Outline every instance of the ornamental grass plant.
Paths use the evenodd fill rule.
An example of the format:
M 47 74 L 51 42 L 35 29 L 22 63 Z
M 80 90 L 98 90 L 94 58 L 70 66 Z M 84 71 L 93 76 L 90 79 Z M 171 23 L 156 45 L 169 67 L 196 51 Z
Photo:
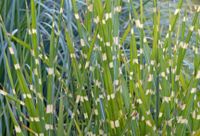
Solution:
M 199 136 L 200 132 L 200 24 L 199 16 L 200 8 L 197 2 L 193 4 L 186 0 L 168 1 L 162 0 L 56 0 L 0 0 L 0 136 L 10 136 L 14 135 L 21 136 L 77 136 L 92 136 L 96 135 L 109 136 L 184 136 L 190 135 Z

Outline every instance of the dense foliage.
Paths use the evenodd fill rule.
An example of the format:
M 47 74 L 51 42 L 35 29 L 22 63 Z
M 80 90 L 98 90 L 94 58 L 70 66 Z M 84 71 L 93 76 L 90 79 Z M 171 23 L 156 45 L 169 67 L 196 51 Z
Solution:
M 49 135 L 53 136 L 72 135 L 127 135 L 142 136 L 173 135 L 178 136 L 193 135 L 200 136 L 200 22 L 199 17 L 200 7 L 197 0 L 194 4 L 181 0 L 173 1 L 139 0 L 27 0 L 0 0 L 0 136 L 19 135 L 33 135 L 40 136 Z

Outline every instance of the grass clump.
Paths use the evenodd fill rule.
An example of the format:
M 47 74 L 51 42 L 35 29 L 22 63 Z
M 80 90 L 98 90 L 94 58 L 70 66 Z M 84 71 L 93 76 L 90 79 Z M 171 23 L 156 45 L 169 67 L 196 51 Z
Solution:
M 200 56 L 199 52 L 200 32 L 199 17 L 200 7 L 196 5 L 189 9 L 184 0 L 180 0 L 176 3 L 156 0 L 151 1 L 113 0 L 82 0 L 78 1 L 74 0 L 47 1 L 43 0 L 17 1 L 8 0 L 0 2 L 0 75 L 0 106 L 0 135 L 36 135 L 40 136 L 47 135 L 133 135 L 137 136 L 150 135 L 199 135 L 200 119 L 200 86 L 199 82 L 200 76 Z

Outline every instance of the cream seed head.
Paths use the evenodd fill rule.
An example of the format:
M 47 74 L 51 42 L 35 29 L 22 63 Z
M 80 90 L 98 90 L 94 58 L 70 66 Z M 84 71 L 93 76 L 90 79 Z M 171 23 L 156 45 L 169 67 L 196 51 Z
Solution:
M 185 21 L 186 23 L 187 19 L 184 15 L 183 20 L 184 23 Z
M 94 111 L 95 115 L 99 116 L 98 115 L 98 110 L 96 108 Z
M 16 125 L 15 128 L 16 133 L 21 133 L 21 129 L 20 126 Z
M 176 67 L 174 68 L 172 68 L 172 73 L 175 74 L 176 72 Z
M 80 43 L 83 48 L 85 45 L 85 43 L 83 39 L 80 39 Z
M 85 69 L 87 69 L 89 66 L 89 61 L 87 61 L 85 65 Z
M 101 41 L 103 41 L 103 38 L 99 35 L 101 34 L 97 34 L 97 38 Z M 101 48 L 100 46 L 99 48 Z M 100 50 L 101 52 L 101 49 Z
M 190 114 L 192 114 L 192 118 L 195 119 L 196 117 L 196 111 L 195 110 Z
M 88 114 L 86 113 L 84 113 L 84 118 L 87 119 L 88 119 Z
M 110 42 L 106 42 L 105 45 L 108 47 L 110 47 Z
M 178 75 L 175 76 L 175 81 L 179 81 L 180 76 Z
M 115 94 L 114 93 L 110 95 L 111 99 L 114 99 L 115 98 Z
M 117 129 L 120 125 L 119 120 L 116 120 L 115 122 L 115 126 Z
M 36 34 L 37 32 L 37 30 L 33 28 L 32 29 L 32 34 Z
M 105 19 L 106 21 L 112 18 L 112 13 L 106 13 L 105 15 Z
M 131 35 L 135 34 L 134 33 L 134 29 L 132 27 L 131 31 Z
M 155 93 L 155 91 L 154 93 L 152 89 L 147 89 L 145 95 L 154 95 Z
M 144 115 L 143 117 L 142 115 L 141 120 L 144 121 L 145 119 Z
M 162 90 L 162 87 L 160 83 L 159 86 L 159 90 Z
M 104 134 L 104 131 L 101 129 L 99 129 L 99 134 L 102 135 Z
M 167 120 L 166 123 L 167 125 L 171 127 L 172 125 L 172 123 L 173 119 L 169 119 L 171 120 Z
M 177 119 L 177 123 L 184 124 L 188 124 L 188 120 L 187 119 L 182 117 L 183 116 L 178 116 Z
M 196 119 L 199 120 L 200 120 L 200 114 L 198 115 L 197 115 Z
M 26 99 L 27 98 L 26 94 L 22 94 L 23 98 Z
M 167 33 L 166 36 L 166 38 L 169 38 L 169 33 Z
M 169 25 L 169 31 L 172 31 L 172 27 L 173 26 Z
M 144 65 L 140 64 L 140 69 L 141 71 L 144 67 Z
M 12 89 L 13 94 L 17 94 L 16 93 L 15 89 Z
M 64 10 L 63 9 L 61 6 L 60 10 L 60 14 L 62 14 Z
M 93 11 L 93 4 L 89 4 L 88 7 L 88 11 L 91 12 Z
M 143 103 L 141 99 L 138 99 L 136 100 L 138 104 L 142 104 Z
M 29 36 L 30 35 L 37 34 L 37 30 L 34 28 L 30 29 L 28 29 Z
M 79 116 L 80 114 L 80 112 L 77 108 L 77 111 L 76 111 Z
M 4 95 L 4 96 L 8 95 L 8 93 L 0 89 L 0 94 Z
M 114 12 L 118 13 L 121 12 L 122 8 L 121 6 L 118 6 L 114 8 Z
M 153 9 L 154 14 L 155 13 L 157 12 L 157 8 L 155 6 Z
M 19 70 L 20 69 L 20 65 L 18 63 L 14 65 L 15 70 Z
M 169 97 L 173 98 L 175 95 L 175 94 L 173 90 L 171 93 L 171 96 Z
M 151 60 L 150 64 L 153 65 L 155 65 L 155 60 Z
M 186 105 L 187 104 L 179 104 L 179 108 L 183 111 L 185 109 Z
M 37 136 L 44 136 L 44 133 L 39 133 L 39 135 Z
M 39 117 L 30 117 L 30 121 L 35 122 L 39 122 L 40 121 Z
M 198 48 L 197 47 L 193 47 L 193 50 L 195 54 L 198 54 Z
M 53 130 L 53 125 L 51 124 L 45 124 L 45 129 L 48 130 Z
M 199 69 L 196 75 L 196 79 L 200 79 L 200 71 Z
M 26 97 L 30 99 L 32 98 L 32 96 L 29 92 L 27 95 L 26 93 Z
M 76 19 L 78 20 L 80 18 L 78 13 L 76 13 L 74 14 Z
M 44 56 L 45 60 L 48 60 L 48 58 L 45 54 Z
M 171 101 L 171 97 L 169 97 L 165 96 L 164 98 L 163 96 L 163 102 L 169 103 Z
M 9 47 L 10 54 L 13 55 L 14 55 L 14 51 L 12 47 Z
M 25 103 L 22 101 L 20 101 L 20 104 L 23 106 L 25 106 Z
M 80 98 L 81 103 L 82 102 L 84 102 L 84 97 L 82 95 Z
M 139 64 L 137 57 L 136 59 L 133 59 L 133 64 Z
M 101 82 L 97 80 L 95 80 L 95 84 L 99 89 L 101 85 Z
M 39 59 L 35 59 L 36 66 L 37 65 L 39 65 Z
M 115 127 L 114 121 L 110 121 L 110 125 L 113 130 Z
M 107 95 L 107 99 L 109 102 L 110 98 L 110 95 Z
M 100 93 L 99 98 L 104 99 L 104 95 L 102 93 L 101 95 Z
M 53 113 L 53 105 L 52 104 L 48 104 L 46 108 L 46 113 Z
M 28 34 L 31 35 L 32 34 L 32 30 L 30 29 L 28 29 Z
M 36 67 L 34 70 L 34 74 L 37 76 L 38 75 L 38 71 Z
M 94 17 L 94 21 L 97 25 L 98 24 L 100 20 L 98 16 L 95 18 Z
M 146 124 L 150 127 L 152 127 L 152 124 L 150 120 L 146 120 Z
M 147 40 L 145 36 L 143 39 L 144 44 L 145 43 L 147 43 Z
M 122 75 L 122 68 L 119 68 L 119 74 Z
M 136 82 L 136 88 L 139 88 L 139 84 L 140 83 Z
M 39 57 L 41 60 L 43 55 L 41 53 L 40 55 L 39 53 Z
M 103 61 L 106 61 L 107 59 L 106 53 L 105 52 L 102 56 Z
M 102 24 L 106 24 L 106 20 L 102 19 Z
M 119 85 L 119 80 L 114 80 L 114 85 L 117 86 Z
M 189 30 L 192 31 L 194 31 L 194 26 L 190 26 Z
M 54 68 L 49 68 L 47 69 L 48 75 L 53 75 L 54 73 Z
M 109 65 L 110 68 L 113 68 L 113 62 L 110 62 Z
M 161 118 L 163 114 L 161 111 L 159 114 L 159 118 Z
M 153 79 L 153 75 L 151 73 L 148 78 L 148 82 L 151 82 Z
M 88 136 L 95 136 L 97 135 L 93 134 L 94 133 L 89 131 L 85 134 Z
M 113 37 L 114 44 L 117 45 L 119 44 L 119 38 L 117 37 Z
M 136 27 L 140 28 L 141 30 L 143 28 L 143 24 L 139 21 L 141 20 L 135 20 Z
M 30 90 L 33 91 L 34 91 L 34 87 L 31 83 L 30 85 Z
M 76 56 L 73 52 L 71 55 L 70 53 L 70 57 L 73 59 L 74 58 L 75 60 Z
M 148 115 L 152 114 L 151 113 L 151 111 L 149 110 L 145 113 Z
M 191 90 L 191 94 L 193 94 L 197 92 L 197 89 L 196 88 L 192 88 Z
M 71 116 L 72 120 L 75 116 L 75 113 L 72 113 Z
M 76 98 L 76 103 L 80 103 L 79 102 L 81 98 L 80 94 L 79 96 L 78 94 Z
M 179 14 L 180 10 L 181 9 L 176 9 L 174 13 L 174 15 L 175 15 Z
M 37 93 L 38 98 L 42 100 L 43 100 L 43 97 L 41 93 Z
M 197 11 L 198 12 L 200 12 L 200 6 L 198 6 Z
M 197 104 L 198 108 L 200 108 L 200 101 L 198 101 Z
M 38 81 L 40 85 L 42 85 L 42 81 L 40 77 L 38 80 Z
M 161 72 L 161 75 L 164 79 L 166 76 L 165 72 Z

